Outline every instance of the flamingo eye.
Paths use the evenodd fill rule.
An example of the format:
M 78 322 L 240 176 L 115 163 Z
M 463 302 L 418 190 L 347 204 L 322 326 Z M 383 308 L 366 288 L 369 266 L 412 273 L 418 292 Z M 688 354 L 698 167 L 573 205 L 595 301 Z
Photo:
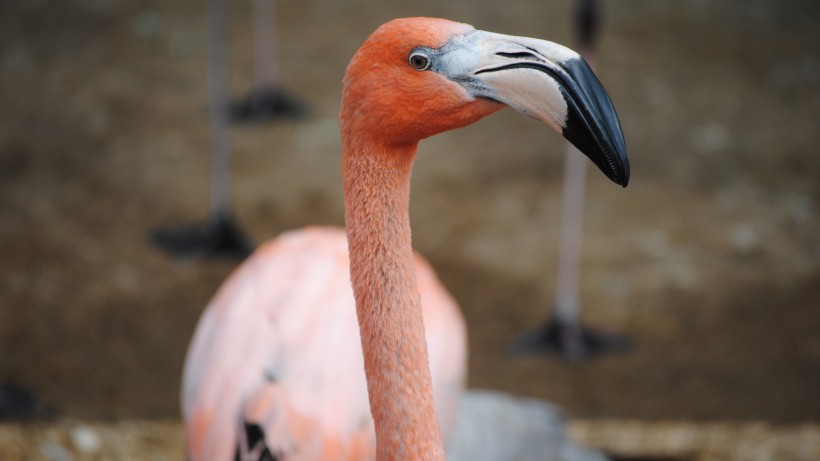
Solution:
M 431 60 L 427 54 L 421 51 L 416 50 L 412 52 L 409 56 L 408 61 L 411 67 L 419 71 L 424 71 L 428 70 L 431 66 Z

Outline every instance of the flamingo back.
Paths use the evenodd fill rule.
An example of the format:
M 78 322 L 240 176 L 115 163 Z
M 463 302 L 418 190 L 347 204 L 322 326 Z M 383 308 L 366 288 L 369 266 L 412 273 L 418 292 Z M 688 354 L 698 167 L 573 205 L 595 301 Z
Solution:
M 217 460 L 230 461 L 238 453 L 252 456 L 267 447 L 275 458 L 289 460 L 375 460 L 375 435 L 369 407 L 355 305 L 350 282 L 346 236 L 342 229 L 314 227 L 286 233 L 262 246 L 226 280 L 202 315 L 187 353 L 183 376 L 182 409 L 185 421 L 189 458 L 193 461 Z M 436 405 L 442 430 L 446 434 L 454 422 L 465 383 L 466 367 L 466 327 L 457 305 L 425 260 L 415 257 L 423 309 Z M 261 428 L 265 446 L 256 446 L 243 429 L 249 424 Z

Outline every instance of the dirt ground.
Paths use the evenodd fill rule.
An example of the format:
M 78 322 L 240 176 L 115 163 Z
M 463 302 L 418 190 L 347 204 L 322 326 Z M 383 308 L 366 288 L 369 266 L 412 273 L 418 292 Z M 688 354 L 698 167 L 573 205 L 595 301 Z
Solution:
M 631 352 L 570 366 L 548 355 L 510 358 L 505 349 L 511 340 L 545 320 L 553 299 L 563 150 L 563 141 L 547 128 L 507 110 L 470 127 L 423 141 L 414 179 L 412 216 L 415 247 L 430 259 L 463 308 L 470 327 L 470 385 L 553 400 L 574 417 L 703 421 L 765 421 L 771 424 L 801 424 L 820 420 L 820 155 L 820 3 L 813 0 L 608 2 L 599 58 L 600 75 L 618 108 L 631 158 L 633 180 L 622 190 L 590 168 L 582 263 L 583 315 L 586 323 L 627 334 L 636 344 Z M 173 261 L 148 243 L 147 234 L 158 226 L 205 221 L 209 208 L 209 139 L 203 2 L 76 0 L 0 2 L 0 380 L 29 390 L 62 417 L 91 420 L 177 418 L 179 379 L 185 349 L 202 308 L 236 263 L 225 260 Z M 572 43 L 571 1 L 285 1 L 278 2 L 281 72 L 284 85 L 312 107 L 309 119 L 233 127 L 233 200 L 239 222 L 256 242 L 306 224 L 342 224 L 337 117 L 341 76 L 348 58 L 371 30 L 389 18 L 413 15 L 441 16 L 469 22 L 482 29 Z M 250 1 L 231 6 L 231 87 L 237 97 L 251 88 L 253 65 Z
M 815 461 L 820 455 L 820 425 L 775 426 L 762 422 L 704 423 L 682 422 L 646 422 L 634 420 L 581 420 L 570 424 L 570 434 L 579 441 L 606 451 L 616 461 Z M 148 459 L 156 461 L 178 461 L 182 459 L 184 440 L 182 428 L 178 420 L 149 420 L 131 419 L 108 422 L 63 419 L 55 423 L 41 423 L 21 425 L 0 425 L 0 459 L 7 461 L 123 460 Z

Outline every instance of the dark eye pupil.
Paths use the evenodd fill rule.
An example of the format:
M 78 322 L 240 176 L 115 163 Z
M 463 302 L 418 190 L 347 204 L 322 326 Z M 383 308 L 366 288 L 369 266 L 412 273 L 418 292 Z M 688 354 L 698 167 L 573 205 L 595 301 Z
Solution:
M 410 60 L 411 65 L 416 69 L 425 69 L 428 64 L 428 58 L 422 55 L 413 55 Z

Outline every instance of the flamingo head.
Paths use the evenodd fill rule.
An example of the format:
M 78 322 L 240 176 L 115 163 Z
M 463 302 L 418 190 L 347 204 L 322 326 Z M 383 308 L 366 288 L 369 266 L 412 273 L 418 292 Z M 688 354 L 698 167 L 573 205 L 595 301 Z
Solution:
M 381 26 L 366 40 L 353 57 L 345 74 L 340 119 L 343 137 L 360 136 L 385 145 L 407 145 L 441 132 L 465 126 L 507 106 L 531 118 L 544 122 L 562 135 L 593 161 L 608 178 L 625 187 L 629 178 L 629 166 L 623 134 L 611 100 L 591 69 L 579 54 L 558 44 L 543 40 L 505 35 L 477 30 L 470 25 L 434 18 L 406 18 L 391 21 Z

